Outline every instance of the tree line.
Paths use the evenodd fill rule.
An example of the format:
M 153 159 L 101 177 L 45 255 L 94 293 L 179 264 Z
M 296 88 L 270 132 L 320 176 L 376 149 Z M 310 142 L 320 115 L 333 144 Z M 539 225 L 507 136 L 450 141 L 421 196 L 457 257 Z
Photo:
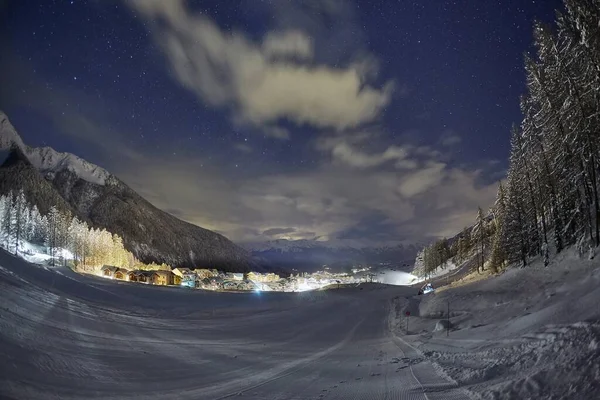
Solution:
M 565 12 L 557 12 L 555 24 L 551 26 L 536 21 L 534 28 L 535 54 L 525 54 L 526 92 L 520 99 L 523 121 L 511 129 L 511 147 L 507 177 L 499 186 L 496 201 L 487 214 L 479 209 L 475 224 L 458 235 L 450 246 L 443 239 L 425 248 L 418 256 L 414 271 L 426 275 L 445 263 L 452 256 L 457 263 L 474 256 L 478 272 L 488 267 L 495 272 L 510 264 L 527 265 L 533 257 L 541 257 L 547 266 L 552 254 L 559 253 L 569 246 L 575 245 L 581 257 L 586 253 L 592 259 L 600 240 L 600 0 L 564 0 Z
M 560 253 L 566 246 L 577 245 L 581 252 L 584 246 L 592 250 L 600 244 L 599 166 L 600 124 L 600 0 L 564 0 L 566 13 L 557 13 L 555 27 L 536 22 L 534 29 L 535 54 L 525 56 L 527 92 L 520 101 L 523 118 L 521 124 L 512 128 L 510 161 L 506 182 L 499 186 L 497 200 L 491 211 L 496 229 L 492 240 L 491 269 L 500 269 L 507 263 L 519 263 L 525 267 L 531 257 L 542 256 L 547 266 L 551 252 Z
M 124 247 L 122 238 L 105 230 L 90 227 L 85 221 L 81 221 L 67 212 L 61 212 L 53 205 L 45 216 L 41 214 L 36 205 L 31 206 L 22 190 L 17 193 L 11 192 L 5 195 L 0 196 L 0 241 L 3 247 L 16 255 L 25 254 L 31 250 L 25 244 L 33 244 L 44 247 L 52 264 L 57 261 L 66 264 L 67 260 L 72 260 L 75 265 L 92 266 L 108 265 L 132 269 L 158 269 L 171 270 L 167 264 L 160 265 L 154 264 L 147 265 L 140 262 L 128 251 Z

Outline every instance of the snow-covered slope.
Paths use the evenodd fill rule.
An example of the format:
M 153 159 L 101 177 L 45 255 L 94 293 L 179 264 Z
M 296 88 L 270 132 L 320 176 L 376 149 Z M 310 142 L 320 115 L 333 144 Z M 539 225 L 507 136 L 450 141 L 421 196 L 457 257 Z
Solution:
M 72 172 L 80 178 L 92 183 L 100 185 L 104 185 L 110 176 L 110 173 L 98 166 L 88 162 L 75 155 L 68 153 L 58 152 L 49 147 L 37 148 L 33 148 L 25 145 L 21 138 L 12 125 L 4 112 L 0 111 L 0 149 L 9 149 L 15 145 L 21 149 L 33 166 L 34 166 L 43 173 L 54 174 L 63 170 L 67 170 Z
M 396 298 L 394 331 L 418 350 L 420 354 L 434 363 L 462 387 L 471 391 L 475 398 L 492 399 L 598 399 L 600 375 L 600 260 L 579 259 L 573 249 L 568 249 L 553 259 L 548 267 L 544 267 L 541 259 L 524 268 L 511 268 L 501 275 L 470 283 L 456 282 L 432 295 Z M 451 328 L 448 337 L 443 325 L 450 309 Z M 406 335 L 405 311 L 411 311 L 409 335 Z
M 76 274 L 66 268 L 46 268 L 33 266 L 0 250 L 0 399 L 124 399 L 164 400 L 179 399 L 210 400 L 230 398 L 259 400 L 268 399 L 290 400 L 307 399 L 341 400 L 358 399 L 443 399 L 462 400 L 467 398 L 458 387 L 437 373 L 429 362 L 405 354 L 385 329 L 390 297 L 414 293 L 414 288 L 370 284 L 330 291 L 295 293 L 222 293 L 135 284 Z

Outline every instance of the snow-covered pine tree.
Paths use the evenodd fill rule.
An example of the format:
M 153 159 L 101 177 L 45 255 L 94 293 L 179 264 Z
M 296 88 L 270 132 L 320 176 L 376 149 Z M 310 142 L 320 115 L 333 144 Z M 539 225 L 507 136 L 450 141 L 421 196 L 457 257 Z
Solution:
M 577 44 L 576 35 L 576 30 L 571 29 L 572 25 L 559 14 L 559 32 L 557 38 L 546 25 L 537 24 L 534 31 L 535 35 L 539 61 L 548 77 L 545 84 L 547 93 L 551 93 L 557 105 L 565 135 L 555 138 L 569 144 L 570 150 L 576 154 L 575 162 L 580 165 L 579 178 L 584 179 L 587 201 L 591 206 L 589 210 L 592 214 L 591 223 L 596 225 L 596 230 L 589 233 L 597 241 L 600 236 L 598 229 L 598 220 L 600 213 L 598 207 L 597 160 L 598 146 L 594 138 L 595 130 L 598 125 L 598 116 L 593 111 L 593 98 L 598 86 L 595 86 L 596 90 L 588 90 L 594 88 L 586 88 L 585 82 L 593 81 L 594 76 L 586 76 L 586 57 L 586 52 L 583 47 Z M 565 179 L 567 170 L 563 170 L 558 176 Z M 572 164 L 563 167 L 574 169 Z
M 479 207 L 477 215 L 474 226 L 473 226 L 471 235 L 474 241 L 476 248 L 476 253 L 478 252 L 477 272 L 482 273 L 484 270 L 485 253 L 484 255 L 487 239 L 486 224 L 481 207 Z
M 23 239 L 23 233 L 26 228 L 26 211 L 28 207 L 28 204 L 25 197 L 24 191 L 21 189 L 17 194 L 14 199 L 14 201 L 10 211 L 11 215 L 12 234 L 13 234 L 12 241 L 13 239 L 12 246 L 14 246 L 14 254 L 17 255 L 20 249 L 21 242 Z
M 553 53 L 565 76 L 568 89 L 573 101 L 565 104 L 564 111 L 569 117 L 570 134 L 583 136 L 579 142 L 590 179 L 592 195 L 594 203 L 592 214 L 596 247 L 600 244 L 600 215 L 598 171 L 600 167 L 599 141 L 600 117 L 600 94 L 598 90 L 600 86 L 600 0 L 590 1 L 565 1 L 568 12 L 566 16 L 559 14 L 557 18 L 558 30 L 558 43 L 555 47 Z
M 495 227 L 494 247 L 492 253 L 493 265 L 498 257 L 499 245 L 509 263 L 520 262 L 526 266 L 529 257 L 541 254 L 547 263 L 550 259 L 548 242 L 552 237 L 558 253 L 565 245 L 576 244 L 581 253 L 586 241 L 595 247 L 600 245 L 600 95 L 600 0 L 565 0 L 566 15 L 557 14 L 557 31 L 538 23 L 534 27 L 535 56 L 526 56 L 525 63 L 527 94 L 520 99 L 523 119 L 519 130 L 513 128 L 508 174 L 503 196 L 505 200 L 503 217 Z M 459 254 L 463 252 L 459 242 Z
M 505 247 L 507 262 L 512 263 L 520 262 L 523 266 L 527 266 L 527 257 L 529 252 L 528 245 L 527 229 L 524 223 L 524 217 L 522 193 L 511 184 L 516 180 L 510 175 L 514 175 L 510 169 L 509 171 L 506 190 L 506 204 L 504 224 L 501 240 Z
M 27 236 L 28 234 L 28 240 L 35 243 L 40 243 L 43 239 L 43 235 L 41 234 L 41 230 L 42 218 L 36 205 L 34 205 L 30 210 L 29 214 L 28 229 Z
M 490 266 L 493 272 L 496 272 L 503 268 L 506 256 L 505 253 L 505 243 L 503 242 L 505 225 L 504 221 L 506 216 L 506 198 L 503 185 L 500 182 L 498 189 L 497 198 L 492 211 L 495 228 L 494 232 L 492 252 L 490 262 Z
M 12 191 L 7 194 L 5 198 L 4 209 L 2 215 L 0 215 L 0 223 L 1 229 L 3 233 L 3 247 L 9 251 L 10 251 L 9 246 L 11 244 L 14 232 L 14 228 L 12 214 L 12 210 L 14 206 L 15 200 L 14 196 Z
M 60 223 L 61 215 L 57 208 L 53 205 L 50 210 L 47 216 L 47 226 L 45 238 L 45 243 L 48 248 L 50 252 L 51 258 L 51 264 L 55 266 L 55 257 L 59 241 L 59 237 Z
M 43 244 L 47 246 L 46 239 L 48 236 L 49 227 L 48 218 L 46 215 L 41 215 L 38 223 L 35 227 L 34 236 L 34 242 L 39 244 Z
M 3 246 L 5 242 L 6 231 L 5 233 L 5 217 L 8 217 L 8 213 L 6 211 L 9 206 L 8 203 L 8 198 L 6 195 L 2 195 L 1 197 L 0 195 L 0 242 Z
M 57 236 L 57 245 L 61 250 L 61 260 L 64 266 L 66 265 L 67 259 L 65 250 L 67 250 L 71 241 L 71 240 L 69 228 L 72 218 L 70 211 L 65 213 L 59 213 Z

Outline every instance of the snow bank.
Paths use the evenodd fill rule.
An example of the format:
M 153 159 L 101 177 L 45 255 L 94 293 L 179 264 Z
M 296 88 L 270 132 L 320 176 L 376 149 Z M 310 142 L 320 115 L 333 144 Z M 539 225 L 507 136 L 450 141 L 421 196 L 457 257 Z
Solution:
M 573 250 L 567 250 L 554 259 L 546 268 L 541 259 L 526 268 L 512 268 L 499 276 L 437 292 L 433 295 L 415 296 L 395 304 L 393 330 L 402 333 L 402 310 L 418 301 L 418 313 L 411 313 L 411 331 L 416 333 L 407 339 L 463 387 L 486 399 L 541 398 L 596 398 L 600 386 L 600 260 L 579 259 Z M 447 318 L 449 309 L 453 328 L 448 338 L 440 320 Z

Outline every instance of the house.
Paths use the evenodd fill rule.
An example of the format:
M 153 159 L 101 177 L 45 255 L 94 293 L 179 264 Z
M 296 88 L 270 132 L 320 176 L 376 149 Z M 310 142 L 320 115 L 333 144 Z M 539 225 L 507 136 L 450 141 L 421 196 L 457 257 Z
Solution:
M 101 268 L 101 276 L 108 278 L 120 280 L 128 280 L 128 277 L 129 271 L 123 268 L 121 268 L 113 266 L 108 266 L 106 265 Z
M 132 271 L 128 273 L 128 277 L 129 281 L 135 282 L 146 283 L 153 283 L 153 274 L 157 271 L 153 271 L 135 270 L 137 271 Z
M 141 271 L 131 271 L 128 273 L 128 277 L 127 279 L 132 282 L 136 282 L 138 274 Z
M 174 283 L 174 274 L 170 271 L 160 270 L 156 270 L 158 271 L 153 271 L 152 279 L 152 283 L 156 285 L 173 285 Z
M 218 271 L 214 270 L 204 269 L 196 269 L 195 272 L 199 279 L 200 280 L 202 280 L 206 278 L 213 278 L 217 276 L 218 276 Z
M 116 273 L 119 268 L 118 267 L 105 265 L 101 269 L 101 274 L 103 277 L 110 278 L 114 278 L 115 271 Z
M 196 280 L 197 274 L 192 271 L 188 268 L 179 268 L 179 267 L 172 270 L 172 272 L 174 275 L 174 283 L 183 286 L 192 287 L 192 288 L 196 286 Z
M 240 290 L 240 282 L 238 281 L 224 281 L 222 285 L 223 289 L 226 290 Z
M 242 273 L 233 273 L 232 275 L 232 279 L 236 281 L 242 281 L 244 278 L 244 274 Z
M 249 273 L 248 274 L 248 279 L 255 282 L 260 282 L 264 283 L 271 282 L 275 282 L 279 280 L 280 278 L 279 276 L 273 273 L 262 274 L 260 273 L 255 272 L 251 272 Z
M 115 271 L 114 275 L 114 279 L 121 280 L 128 280 L 128 273 L 129 271 L 123 268 L 119 268 Z

